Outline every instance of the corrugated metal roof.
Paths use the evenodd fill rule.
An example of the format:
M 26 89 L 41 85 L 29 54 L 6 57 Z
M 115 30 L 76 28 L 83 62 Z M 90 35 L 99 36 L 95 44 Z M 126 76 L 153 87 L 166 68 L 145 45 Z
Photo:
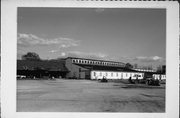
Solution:
M 109 66 L 93 65 L 89 65 L 75 64 L 84 68 L 85 68 L 93 70 L 97 70 L 108 71 L 117 71 L 130 72 L 138 72 L 138 71 L 130 69 L 123 67 Z
M 108 62 L 121 63 L 125 65 L 125 63 L 116 61 L 103 60 L 97 59 L 89 59 L 85 58 L 73 57 L 68 57 L 65 59 L 79 59 L 86 60 L 97 61 Z

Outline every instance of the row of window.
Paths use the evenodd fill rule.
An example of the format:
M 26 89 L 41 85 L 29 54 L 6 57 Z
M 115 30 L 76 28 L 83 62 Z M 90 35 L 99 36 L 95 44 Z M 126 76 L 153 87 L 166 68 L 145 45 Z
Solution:
M 160 75 L 161 77 L 162 78 L 166 78 L 166 75 L 161 75 L 154 74 L 153 77 L 156 78 L 160 78 Z
M 85 64 L 89 64 L 100 65 L 110 65 L 113 66 L 111 65 L 116 66 L 122 66 L 125 64 L 114 62 L 107 62 L 97 61 L 85 60 L 77 59 L 73 59 L 72 62 L 73 63 Z
M 141 69 L 134 69 L 138 71 L 149 72 L 154 72 L 154 70 Z
M 115 73 L 111 72 L 113 73 L 108 73 L 112 76 L 110 77 L 115 77 L 116 75 L 116 77 L 120 76 L 118 75 L 123 76 L 123 73 Z M 133 73 L 134 74 L 130 73 L 128 74 L 127 72 L 125 75 L 127 78 L 129 74 L 130 76 L 139 75 L 137 76 L 141 77 L 141 75 Z M 94 72 L 94 76 L 100 75 L 98 76 L 103 76 L 103 73 L 101 71 L 99 74 L 96 72 Z M 104 76 L 108 76 L 108 75 L 107 71 Z M 142 74 L 142 76 L 143 76 L 143 75 Z

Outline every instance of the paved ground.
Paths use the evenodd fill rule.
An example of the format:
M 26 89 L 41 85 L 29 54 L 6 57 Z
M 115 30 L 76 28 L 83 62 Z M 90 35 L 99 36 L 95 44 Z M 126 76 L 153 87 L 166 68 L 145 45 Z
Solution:
M 108 83 L 100 83 L 96 81 L 86 80 L 64 80 L 59 80 L 17 80 L 17 111 L 22 111 L 53 112 L 165 112 L 165 87 L 158 87 L 136 86 L 127 84 L 110 82 Z

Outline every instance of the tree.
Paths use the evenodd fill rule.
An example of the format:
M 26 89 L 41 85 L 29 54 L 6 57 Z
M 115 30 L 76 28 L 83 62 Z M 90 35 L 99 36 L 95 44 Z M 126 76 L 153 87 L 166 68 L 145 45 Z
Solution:
M 129 64 L 131 63 L 126 63 L 125 67 L 129 69 L 133 68 L 133 65 Z
M 138 64 L 134 64 L 134 68 L 137 69 L 138 68 Z
M 155 72 L 162 73 L 166 73 L 166 66 L 164 65 L 161 66 L 161 65 L 157 67 L 157 71 Z
M 41 60 L 38 54 L 34 52 L 28 52 L 27 54 L 23 55 L 22 56 L 22 60 Z

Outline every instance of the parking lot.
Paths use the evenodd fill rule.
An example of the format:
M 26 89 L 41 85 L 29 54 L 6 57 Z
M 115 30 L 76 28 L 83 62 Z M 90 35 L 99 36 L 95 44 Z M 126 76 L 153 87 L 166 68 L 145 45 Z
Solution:
M 116 83 L 112 82 L 105 83 L 101 83 L 97 81 L 87 80 L 75 80 L 59 79 L 54 80 L 17 80 L 17 111 L 20 112 L 27 112 L 25 111 L 32 112 L 165 112 L 165 85 L 160 86 L 154 86 L 138 85 L 128 84 L 120 82 Z

